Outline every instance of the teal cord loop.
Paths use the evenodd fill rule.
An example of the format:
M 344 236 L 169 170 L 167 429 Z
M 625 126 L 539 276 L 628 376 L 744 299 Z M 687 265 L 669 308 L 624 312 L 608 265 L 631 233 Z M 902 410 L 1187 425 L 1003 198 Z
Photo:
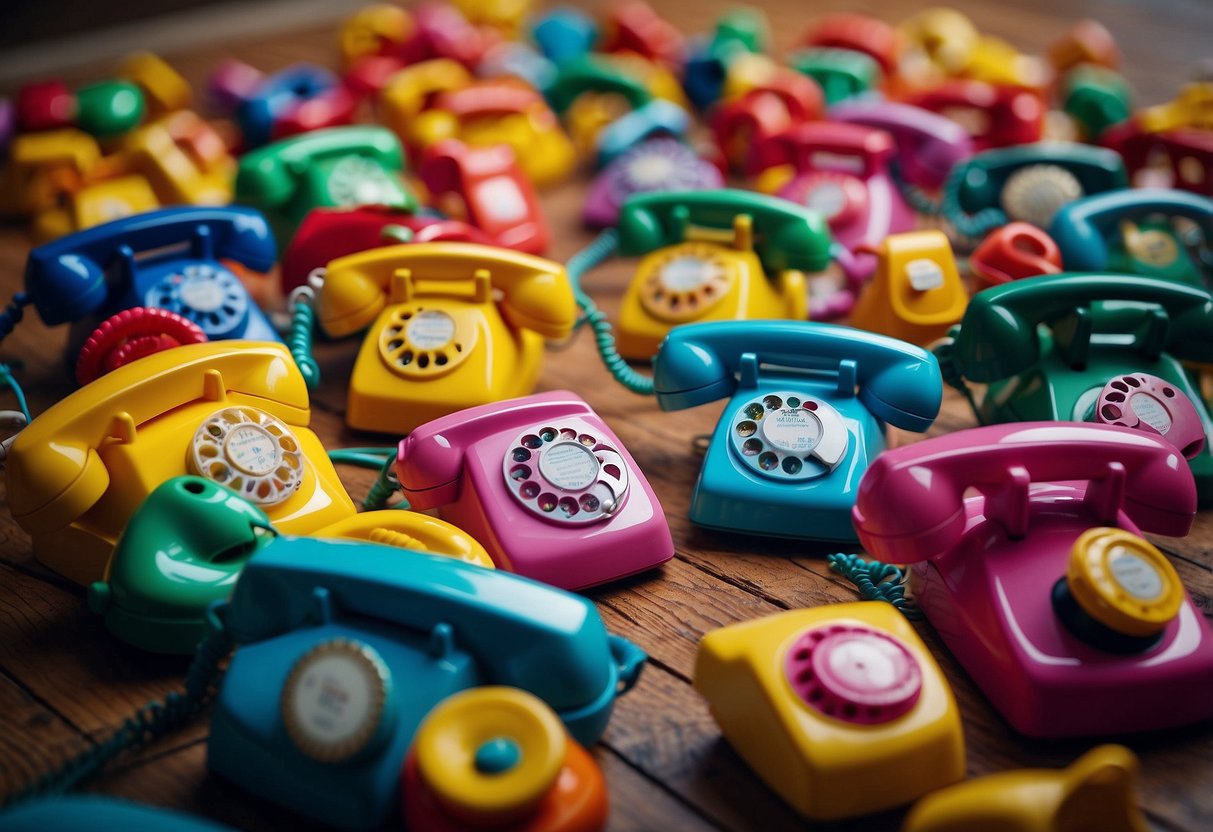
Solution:
M 630 391 L 642 395 L 652 395 L 654 391 L 653 379 L 633 369 L 618 352 L 609 320 L 580 285 L 582 275 L 614 256 L 619 246 L 618 233 L 613 229 L 608 229 L 569 260 L 566 269 L 577 303 L 583 312 L 585 322 L 590 326 L 598 350 L 605 366 L 615 379 Z
M 967 385 L 955 356 L 955 342 L 959 329 L 953 326 L 947 335 L 942 338 L 938 339 L 929 346 L 929 350 L 936 358 L 940 368 L 943 381 L 963 395 L 979 425 L 986 424 L 971 388 Z
M 939 216 L 943 211 L 942 200 L 931 196 L 921 188 L 911 183 L 902 175 L 899 165 L 895 162 L 890 165 L 890 175 L 906 203 L 917 212 L 930 217 Z
M 20 291 L 15 294 L 10 302 L 0 313 L 0 341 L 4 340 L 14 329 L 23 317 L 25 307 L 32 303 L 34 299 L 26 292 Z
M 235 645 L 222 626 L 215 627 L 216 619 L 211 618 L 212 628 L 199 644 L 187 675 L 184 690 L 171 692 L 161 700 L 154 700 L 140 707 L 107 739 L 84 751 L 24 789 L 4 799 L 4 805 L 10 805 L 36 796 L 58 794 L 68 791 L 100 772 L 108 763 L 124 752 L 136 750 L 181 727 L 203 709 L 215 694 L 221 673 L 220 664 Z
M 383 461 L 378 477 L 371 487 L 361 506 L 366 511 L 382 510 L 386 505 L 388 500 L 400 487 L 393 469 L 396 458 L 394 453 Z M 392 508 L 398 509 L 409 509 L 409 503 L 405 499 Z
M 295 289 L 290 295 L 291 323 L 287 341 L 288 348 L 302 375 L 309 390 L 315 390 L 320 382 L 320 369 L 313 355 L 313 330 L 315 318 L 314 303 L 314 293 L 310 287 L 303 286 Z
M 973 214 L 966 212 L 960 204 L 960 191 L 965 178 L 968 166 L 962 163 L 953 168 L 944 184 L 941 209 L 944 216 L 961 236 L 975 240 L 982 238 L 991 231 L 1006 224 L 1008 220 L 1006 213 L 999 208 L 993 206 L 984 208 Z
M 860 555 L 837 553 L 826 556 L 831 569 L 839 573 L 854 585 L 864 600 L 888 602 L 908 619 L 917 620 L 921 618 L 921 613 L 905 595 L 906 572 L 900 567 L 873 560 L 865 561 Z
M 32 419 L 32 418 L 24 392 L 21 386 L 12 373 L 12 369 L 9 364 L 0 363 L 0 387 L 7 387 L 11 389 L 17 401 L 20 411 L 24 415 L 27 425 Z

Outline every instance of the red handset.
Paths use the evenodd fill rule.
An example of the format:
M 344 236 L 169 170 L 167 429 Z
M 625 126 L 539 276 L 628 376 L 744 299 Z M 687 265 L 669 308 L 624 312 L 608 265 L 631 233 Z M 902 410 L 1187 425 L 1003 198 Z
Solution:
M 952 118 L 966 127 L 972 137 L 975 153 L 992 148 L 1039 142 L 1042 136 L 1046 111 L 1045 103 L 1037 93 L 1027 89 L 972 80 L 951 80 L 937 87 L 909 96 L 905 102 Z

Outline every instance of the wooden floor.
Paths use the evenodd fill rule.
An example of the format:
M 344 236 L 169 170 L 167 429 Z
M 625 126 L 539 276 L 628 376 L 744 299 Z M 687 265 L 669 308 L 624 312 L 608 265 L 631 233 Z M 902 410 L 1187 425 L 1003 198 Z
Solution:
M 548 356 L 539 389 L 572 389 L 588 400 L 625 442 L 653 484 L 672 528 L 678 555 L 664 569 L 593 593 L 608 627 L 644 647 L 651 659 L 636 689 L 620 701 L 596 757 L 606 772 L 612 801 L 612 830 L 782 829 L 803 824 L 755 777 L 722 739 L 704 703 L 689 685 L 699 637 L 712 629 L 784 610 L 854 600 L 852 588 L 828 572 L 821 553 L 806 545 L 705 532 L 691 526 L 685 516 L 700 462 L 691 440 L 714 426 L 720 404 L 670 414 L 611 383 L 586 332 Z M 0 795 L 102 738 L 135 707 L 180 685 L 186 661 L 149 656 L 118 644 L 86 609 L 82 592 L 40 566 L 30 555 L 27 537 L 3 511 L 0 521 Z M 982 28 L 1039 52 L 1047 39 L 1084 14 L 1103 18 L 1123 46 L 1128 76 L 1148 104 L 1171 98 L 1195 61 L 1206 56 L 1213 11 L 1205 0 L 1177 0 L 1133 4 L 1053 0 L 981 1 L 965 8 Z M 207 815 L 243 829 L 276 829 L 288 824 L 283 812 L 205 770 L 206 719 L 122 762 L 88 788 Z M 1142 758 L 1141 805 L 1157 829 L 1213 829 L 1213 726 L 1205 725 L 1123 740 Z M 1030 741 L 1018 736 L 997 715 L 926 625 L 917 625 L 950 679 L 964 717 L 970 777 L 1023 766 L 1063 766 L 1095 743 Z M 334 61 L 333 31 L 314 28 L 248 43 L 240 38 L 168 55 L 197 85 L 220 57 L 237 56 L 269 71 L 296 60 Z M 4 345 L 3 357 L 25 363 L 20 374 L 36 414 L 70 390 L 64 367 L 65 331 L 44 329 L 32 313 Z M 395 437 L 367 437 L 343 427 L 344 387 L 358 344 L 351 341 L 325 345 L 320 355 L 326 383 L 314 402 L 313 426 L 331 448 L 395 442 Z M 1213 512 L 1204 512 L 1189 538 L 1160 540 L 1205 616 L 1213 613 Z M 576 223 L 586 178 L 545 193 L 545 205 L 557 234 L 551 256 L 564 260 L 589 238 Z M 28 244 L 21 228 L 0 228 L 0 304 L 18 288 Z M 684 0 L 656 5 L 686 30 L 703 30 L 728 5 L 724 2 Z M 618 262 L 591 275 L 586 285 L 612 315 L 635 262 Z M 788 47 L 808 24 L 807 3 L 783 0 L 769 4 L 778 46 Z M 816 15 L 848 6 L 900 21 L 917 3 L 812 3 Z M 950 395 L 931 434 L 966 428 L 972 423 L 957 397 Z M 821 828 L 879 830 L 897 829 L 902 811 Z M 370 484 L 368 474 L 342 470 L 352 494 L 360 499 Z M 68 72 L 71 81 L 104 77 L 105 64 Z M 291 827 L 309 828 L 293 817 Z

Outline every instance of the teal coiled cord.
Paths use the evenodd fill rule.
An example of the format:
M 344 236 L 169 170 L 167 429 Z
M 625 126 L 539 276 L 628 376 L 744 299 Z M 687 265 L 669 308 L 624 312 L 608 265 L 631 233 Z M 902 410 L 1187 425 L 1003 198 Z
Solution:
M 968 170 L 968 165 L 962 162 L 953 167 L 943 186 L 941 211 L 943 215 L 960 235 L 976 241 L 995 229 L 1008 223 L 1008 217 L 1003 210 L 993 206 L 984 208 L 973 214 L 969 214 L 961 207 L 959 195 Z
M 0 363 L 0 387 L 6 386 L 11 389 L 17 401 L 20 411 L 24 415 L 27 425 L 32 419 L 32 418 L 24 392 L 21 386 L 14 376 L 11 368 L 9 364 Z
M 312 353 L 313 343 L 313 330 L 315 318 L 314 304 L 315 298 L 313 290 L 306 286 L 301 286 L 292 291 L 289 302 L 291 313 L 291 322 L 287 340 L 287 346 L 299 369 L 309 390 L 315 390 L 320 382 L 320 369 Z
M 630 391 L 642 395 L 652 395 L 654 391 L 654 382 L 652 378 L 634 370 L 618 352 L 610 323 L 606 315 L 580 286 L 581 276 L 614 256 L 619 246 L 618 233 L 613 229 L 607 229 L 588 245 L 569 260 L 566 268 L 576 301 L 584 314 L 584 322 L 589 325 L 593 333 L 598 350 L 607 369 L 617 381 Z
M 891 604 L 908 619 L 917 620 L 921 618 L 921 613 L 905 595 L 906 574 L 901 567 L 872 560 L 864 560 L 860 555 L 838 553 L 827 556 L 828 566 L 855 585 L 863 600 L 883 601 Z
M 899 166 L 895 162 L 890 165 L 890 175 L 906 203 L 917 212 L 927 216 L 939 216 L 942 212 L 942 201 L 927 194 L 924 190 L 905 179 L 901 173 Z
M 397 451 L 396 447 L 374 447 L 372 448 L 361 448 L 339 449 L 328 452 L 329 458 L 336 464 L 347 464 L 365 468 L 378 469 L 378 475 L 361 504 L 364 511 L 373 511 L 387 508 L 387 501 L 400 487 L 393 470 Z M 397 510 L 407 510 L 411 507 L 407 500 L 402 500 L 390 508 Z
M 24 789 L 5 798 L 4 805 L 10 805 L 36 796 L 58 794 L 68 791 L 93 776 L 124 751 L 139 749 L 171 731 L 178 729 L 203 709 L 214 695 L 221 672 L 219 665 L 235 645 L 221 622 L 213 613 L 208 613 L 209 631 L 196 648 L 195 655 L 187 674 L 184 690 L 170 692 L 161 700 L 154 700 L 142 706 L 105 740 L 77 755 Z

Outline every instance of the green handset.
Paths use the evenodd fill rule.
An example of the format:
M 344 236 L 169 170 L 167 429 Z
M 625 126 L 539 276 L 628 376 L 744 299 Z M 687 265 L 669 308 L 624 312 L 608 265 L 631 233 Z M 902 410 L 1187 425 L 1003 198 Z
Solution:
M 1184 421 L 1198 420 L 1203 440 L 1213 433 L 1213 421 L 1181 362 L 1213 363 L 1213 296 L 1203 289 L 1155 278 L 1087 273 L 1063 273 L 1023 279 L 993 287 L 974 295 L 958 328 L 934 348 L 946 381 L 964 392 L 982 423 L 1048 420 L 1075 421 L 1108 421 L 1118 425 L 1121 410 L 1141 429 L 1168 437 L 1174 427 L 1176 437 Z M 1197 446 L 1184 442 L 1203 505 L 1213 502 L 1213 460 L 1206 441 Z M 966 380 L 989 385 L 979 402 L 968 388 Z M 1110 402 L 1116 405 L 1116 414 L 1103 408 Z
M 306 214 L 313 208 L 370 204 L 385 205 L 410 210 L 416 209 L 417 201 L 400 179 L 404 169 L 404 156 L 400 142 L 391 131 L 379 126 L 352 126 L 319 130 L 281 140 L 246 154 L 240 161 L 235 188 L 237 202 L 260 208 L 269 220 L 281 247 L 285 246 Z
M 1128 187 L 1130 183 L 1120 154 L 1105 148 L 1059 142 L 997 148 L 979 153 L 954 168 L 944 186 L 942 213 L 963 236 L 979 237 L 1012 220 L 1021 220 L 1046 229 L 1058 210 L 1067 203 L 1084 196 Z
M 653 95 L 640 79 L 624 70 L 619 64 L 612 62 L 600 55 L 587 56 L 560 64 L 555 80 L 544 92 L 553 110 L 563 115 L 578 97 L 585 93 L 613 94 L 621 96 L 632 110 L 652 100 Z

